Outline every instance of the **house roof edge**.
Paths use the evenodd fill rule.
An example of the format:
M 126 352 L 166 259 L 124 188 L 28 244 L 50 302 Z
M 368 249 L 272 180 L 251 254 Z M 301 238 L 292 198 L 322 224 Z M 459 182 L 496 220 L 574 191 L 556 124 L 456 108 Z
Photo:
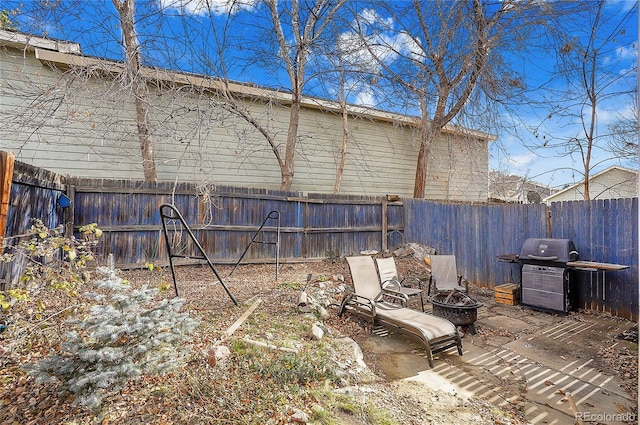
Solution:
M 121 72 L 124 63 L 113 60 L 83 55 L 80 44 L 67 41 L 51 39 L 12 31 L 0 30 L 0 45 L 33 51 L 39 60 L 65 66 L 88 66 L 101 67 L 110 72 Z M 179 84 L 194 85 L 210 90 L 219 91 L 225 88 L 239 95 L 251 98 L 274 99 L 284 103 L 290 103 L 292 98 L 290 93 L 248 83 L 229 81 L 203 75 L 152 67 L 144 67 L 143 71 L 148 78 L 174 82 Z M 420 118 L 416 116 L 411 116 L 357 105 L 349 104 L 346 111 L 351 115 L 412 126 L 416 126 L 419 122 Z M 497 136 L 492 134 L 454 124 L 446 124 L 442 131 L 449 134 L 462 135 L 492 142 L 497 140 Z M 342 110 L 337 102 L 312 96 L 302 96 L 302 106 L 307 108 L 337 111 Z

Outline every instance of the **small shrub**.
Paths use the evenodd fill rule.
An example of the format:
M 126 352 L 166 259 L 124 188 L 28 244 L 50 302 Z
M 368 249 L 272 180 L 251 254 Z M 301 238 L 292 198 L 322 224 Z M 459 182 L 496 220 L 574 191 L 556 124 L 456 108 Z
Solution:
M 33 224 L 28 234 L 31 238 L 14 245 L 8 245 L 0 256 L 0 263 L 10 263 L 17 262 L 24 267 L 19 282 L 11 287 L 7 287 L 8 283 L 0 282 L 0 321 L 6 324 L 19 322 L 27 311 L 35 312 L 35 318 L 39 319 L 52 295 L 61 294 L 67 300 L 73 300 L 78 294 L 78 288 L 93 277 L 86 267 L 94 261 L 94 256 L 91 250 L 103 232 L 93 223 L 79 228 L 82 238 L 66 237 L 57 229 L 48 229 L 41 220 L 33 219 Z M 13 308 L 20 304 L 33 302 L 35 308 Z
M 332 380 L 336 379 L 335 376 L 334 366 L 328 361 L 309 353 L 287 353 L 285 354 L 273 354 L 269 356 L 263 356 L 259 361 L 255 361 L 251 366 L 251 370 L 259 374 L 272 380 L 280 386 L 285 386 L 294 384 L 303 385 L 313 382 L 322 381 L 327 379 Z
M 390 412 L 384 408 L 379 407 L 371 403 L 367 403 L 365 410 L 365 415 L 367 422 L 373 425 L 393 425 L 397 424 Z
M 88 317 L 71 322 L 78 329 L 68 333 L 67 339 L 61 346 L 60 354 L 47 358 L 31 369 L 40 381 L 57 380 L 62 383 L 61 390 L 74 396 L 74 403 L 79 403 L 94 409 L 99 407 L 105 395 L 122 388 L 129 380 L 145 373 L 161 373 L 167 371 L 181 358 L 176 346 L 196 324 L 187 314 L 178 312 L 185 300 L 177 298 L 153 302 L 157 290 L 144 287 L 137 290 L 133 289 L 111 270 L 106 271 L 106 278 L 95 283 L 102 293 L 93 293 L 85 295 L 99 303 L 91 306 Z
M 33 225 L 28 233 L 33 237 L 14 246 L 7 246 L 5 252 L 0 257 L 0 262 L 10 263 L 14 261 L 22 261 L 26 262 L 20 281 L 22 285 L 21 290 L 26 291 L 26 295 L 21 300 L 29 299 L 29 293 L 40 290 L 47 286 L 64 292 L 73 296 L 77 295 L 77 289 L 85 282 L 89 280 L 91 276 L 87 269 L 87 265 L 95 259 L 91 250 L 103 233 L 95 223 L 83 226 L 79 230 L 82 235 L 80 239 L 64 236 L 59 229 L 48 229 L 40 219 L 33 219 Z M 11 292 L 17 288 L 1 288 L 6 290 L 0 291 L 0 295 L 5 301 L 2 306 L 5 310 L 21 299 Z
M 277 288 L 281 290 L 299 291 L 304 289 L 305 285 L 304 283 L 300 282 L 293 281 L 291 282 L 282 282 L 278 284 Z
M 10 289 L 6 291 L 0 291 L 0 311 L 8 310 L 11 306 L 18 302 L 23 301 L 27 301 L 30 299 L 29 295 L 27 291 L 23 289 Z

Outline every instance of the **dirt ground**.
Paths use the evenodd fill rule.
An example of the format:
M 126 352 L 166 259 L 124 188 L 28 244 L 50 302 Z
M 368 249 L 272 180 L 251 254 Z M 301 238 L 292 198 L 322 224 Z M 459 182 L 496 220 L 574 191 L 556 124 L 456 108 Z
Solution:
M 337 317 L 337 305 L 351 282 L 346 261 L 337 260 L 306 263 L 280 264 L 277 278 L 274 264 L 241 265 L 229 276 L 232 266 L 215 266 L 239 304 L 235 306 L 207 266 L 185 266 L 177 268 L 177 282 L 180 296 L 186 299 L 185 309 L 193 315 L 211 321 L 219 331 L 227 330 L 258 298 L 263 301 L 255 313 L 274 318 L 284 314 L 296 314 L 301 290 L 315 298 L 327 297 L 329 303 L 323 323 L 328 339 L 352 338 L 359 345 L 366 366 L 354 384 L 334 390 L 362 403 L 386 409 L 392 416 L 392 421 L 378 420 L 341 409 L 331 412 L 338 423 L 353 425 L 380 423 L 416 424 L 468 424 L 575 423 L 567 393 L 573 392 L 578 411 L 627 413 L 612 422 L 598 417 L 590 423 L 637 423 L 637 344 L 617 337 L 635 325 L 629 321 L 587 312 L 576 312 L 566 316 L 537 312 L 526 308 L 496 304 L 491 290 L 471 287 L 471 295 L 485 304 L 478 310 L 477 333 L 473 336 L 464 328 L 464 356 L 459 356 L 455 350 L 438 354 L 431 370 L 421 348 L 415 341 L 400 334 L 387 332 L 352 314 Z M 109 414 L 99 420 L 72 408 L 22 375 L 10 376 L 20 363 L 33 355 L 20 350 L 34 349 L 33 344 L 12 348 L 11 341 L 0 339 L 0 358 L 3 362 L 3 387 L 0 396 L 0 423 L 44 423 L 44 412 L 53 417 L 46 423 L 184 423 L 175 411 L 216 408 L 196 404 L 186 408 L 181 397 L 154 398 L 162 383 L 157 383 L 147 401 L 134 409 L 143 392 L 131 389 L 110 400 Z M 169 268 L 122 272 L 135 285 L 173 286 Z M 409 258 L 396 260 L 400 275 L 425 276 L 428 270 L 422 262 Z M 196 344 L 204 348 L 218 337 L 210 335 Z M 294 417 L 288 414 L 270 423 L 294 422 Z M 230 423 L 203 418 L 192 423 Z M 416 297 L 413 307 L 420 308 Z M 345 361 L 357 362 L 355 357 Z
M 342 319 L 337 317 L 337 304 L 343 295 L 339 291 L 333 294 L 334 303 L 324 323 L 338 335 L 354 338 L 362 350 L 365 362 L 376 378 L 371 383 L 344 390 L 351 395 L 392 409 L 399 423 L 413 424 L 486 423 L 570 423 L 573 414 L 561 384 L 552 382 L 558 375 L 557 370 L 569 371 L 568 366 L 575 364 L 575 369 L 617 378 L 606 388 L 594 379 L 595 391 L 622 395 L 616 399 L 602 402 L 616 405 L 603 407 L 604 411 L 627 412 L 634 423 L 637 410 L 637 344 L 616 337 L 633 326 L 633 322 L 592 312 L 573 312 L 567 316 L 545 313 L 522 307 L 496 304 L 493 290 L 471 287 L 471 294 L 485 305 L 478 310 L 477 333 L 471 336 L 468 329 L 462 329 L 464 350 L 472 350 L 460 358 L 455 352 L 438 355 L 434 371 L 430 371 L 424 353 L 416 342 L 397 333 L 386 333 L 361 318 L 347 313 Z M 535 375 L 549 376 L 541 385 L 555 391 L 554 403 L 547 401 L 539 402 L 529 388 L 536 384 L 523 372 L 515 374 L 516 378 L 495 377 L 495 369 L 484 366 L 474 367 L 465 362 L 475 353 L 491 353 L 515 345 L 527 351 L 526 355 L 538 364 L 551 363 L 550 369 L 543 369 Z M 310 294 L 341 286 L 343 278 L 346 288 L 351 284 L 345 260 L 319 262 L 281 265 L 278 278 L 279 285 L 307 281 L 305 291 Z M 252 293 L 245 294 L 247 284 L 275 279 L 275 266 L 266 264 L 240 266 L 228 281 L 231 291 L 237 294 L 239 300 L 251 298 Z M 412 258 L 396 259 L 399 274 L 424 277 L 428 275 L 428 269 L 423 263 Z M 462 369 L 465 377 L 484 384 L 486 391 L 469 392 L 455 384 Z M 190 282 L 202 278 L 183 276 L 185 291 L 181 295 L 191 299 Z M 579 410 L 600 407 L 589 403 L 594 399 L 583 399 Z M 220 266 L 222 275 L 227 275 L 228 266 Z M 352 417 L 344 423 L 362 423 Z M 420 308 L 416 297 L 412 307 Z M 289 302 L 297 302 L 294 292 Z M 428 302 L 425 310 L 431 311 Z

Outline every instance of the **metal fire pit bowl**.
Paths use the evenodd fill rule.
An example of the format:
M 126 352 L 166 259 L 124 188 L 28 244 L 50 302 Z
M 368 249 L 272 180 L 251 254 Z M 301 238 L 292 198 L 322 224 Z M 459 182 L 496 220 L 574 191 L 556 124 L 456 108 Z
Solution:
M 476 334 L 474 323 L 477 319 L 477 309 L 484 304 L 459 291 L 443 291 L 428 298 L 429 302 L 433 305 L 433 315 L 445 318 L 451 322 L 456 326 L 467 326 L 472 335 Z

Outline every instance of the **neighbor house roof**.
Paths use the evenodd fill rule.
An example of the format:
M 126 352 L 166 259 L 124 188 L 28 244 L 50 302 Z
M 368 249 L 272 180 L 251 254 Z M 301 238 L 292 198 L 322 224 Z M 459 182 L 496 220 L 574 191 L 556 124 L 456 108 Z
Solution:
M 530 203 L 539 203 L 542 199 L 551 194 L 551 189 L 547 186 L 531 180 L 527 177 L 523 176 L 513 175 L 506 174 L 498 171 L 489 171 L 489 197 L 492 199 L 507 202 Z
M 630 175 L 625 179 L 608 182 L 601 184 L 598 190 L 612 190 L 618 185 L 629 183 L 636 187 L 634 188 L 635 193 L 630 196 L 637 196 L 637 188 L 638 172 L 635 170 L 615 165 L 590 176 L 589 180 L 591 187 L 596 182 L 602 181 L 604 177 L 617 171 Z M 553 202 L 557 200 L 561 200 L 564 196 L 573 191 L 581 192 L 581 188 L 584 184 L 584 180 L 583 180 L 554 193 L 543 200 L 546 203 Z M 591 193 L 592 199 L 598 198 L 599 193 Z M 611 196 L 607 196 L 604 198 L 611 198 Z M 628 197 L 623 195 L 618 197 Z
M 28 34 L 0 29 L 0 45 L 5 46 L 33 51 L 36 49 L 43 49 L 63 53 L 82 54 L 80 45 L 77 43 L 67 41 L 35 36 Z

